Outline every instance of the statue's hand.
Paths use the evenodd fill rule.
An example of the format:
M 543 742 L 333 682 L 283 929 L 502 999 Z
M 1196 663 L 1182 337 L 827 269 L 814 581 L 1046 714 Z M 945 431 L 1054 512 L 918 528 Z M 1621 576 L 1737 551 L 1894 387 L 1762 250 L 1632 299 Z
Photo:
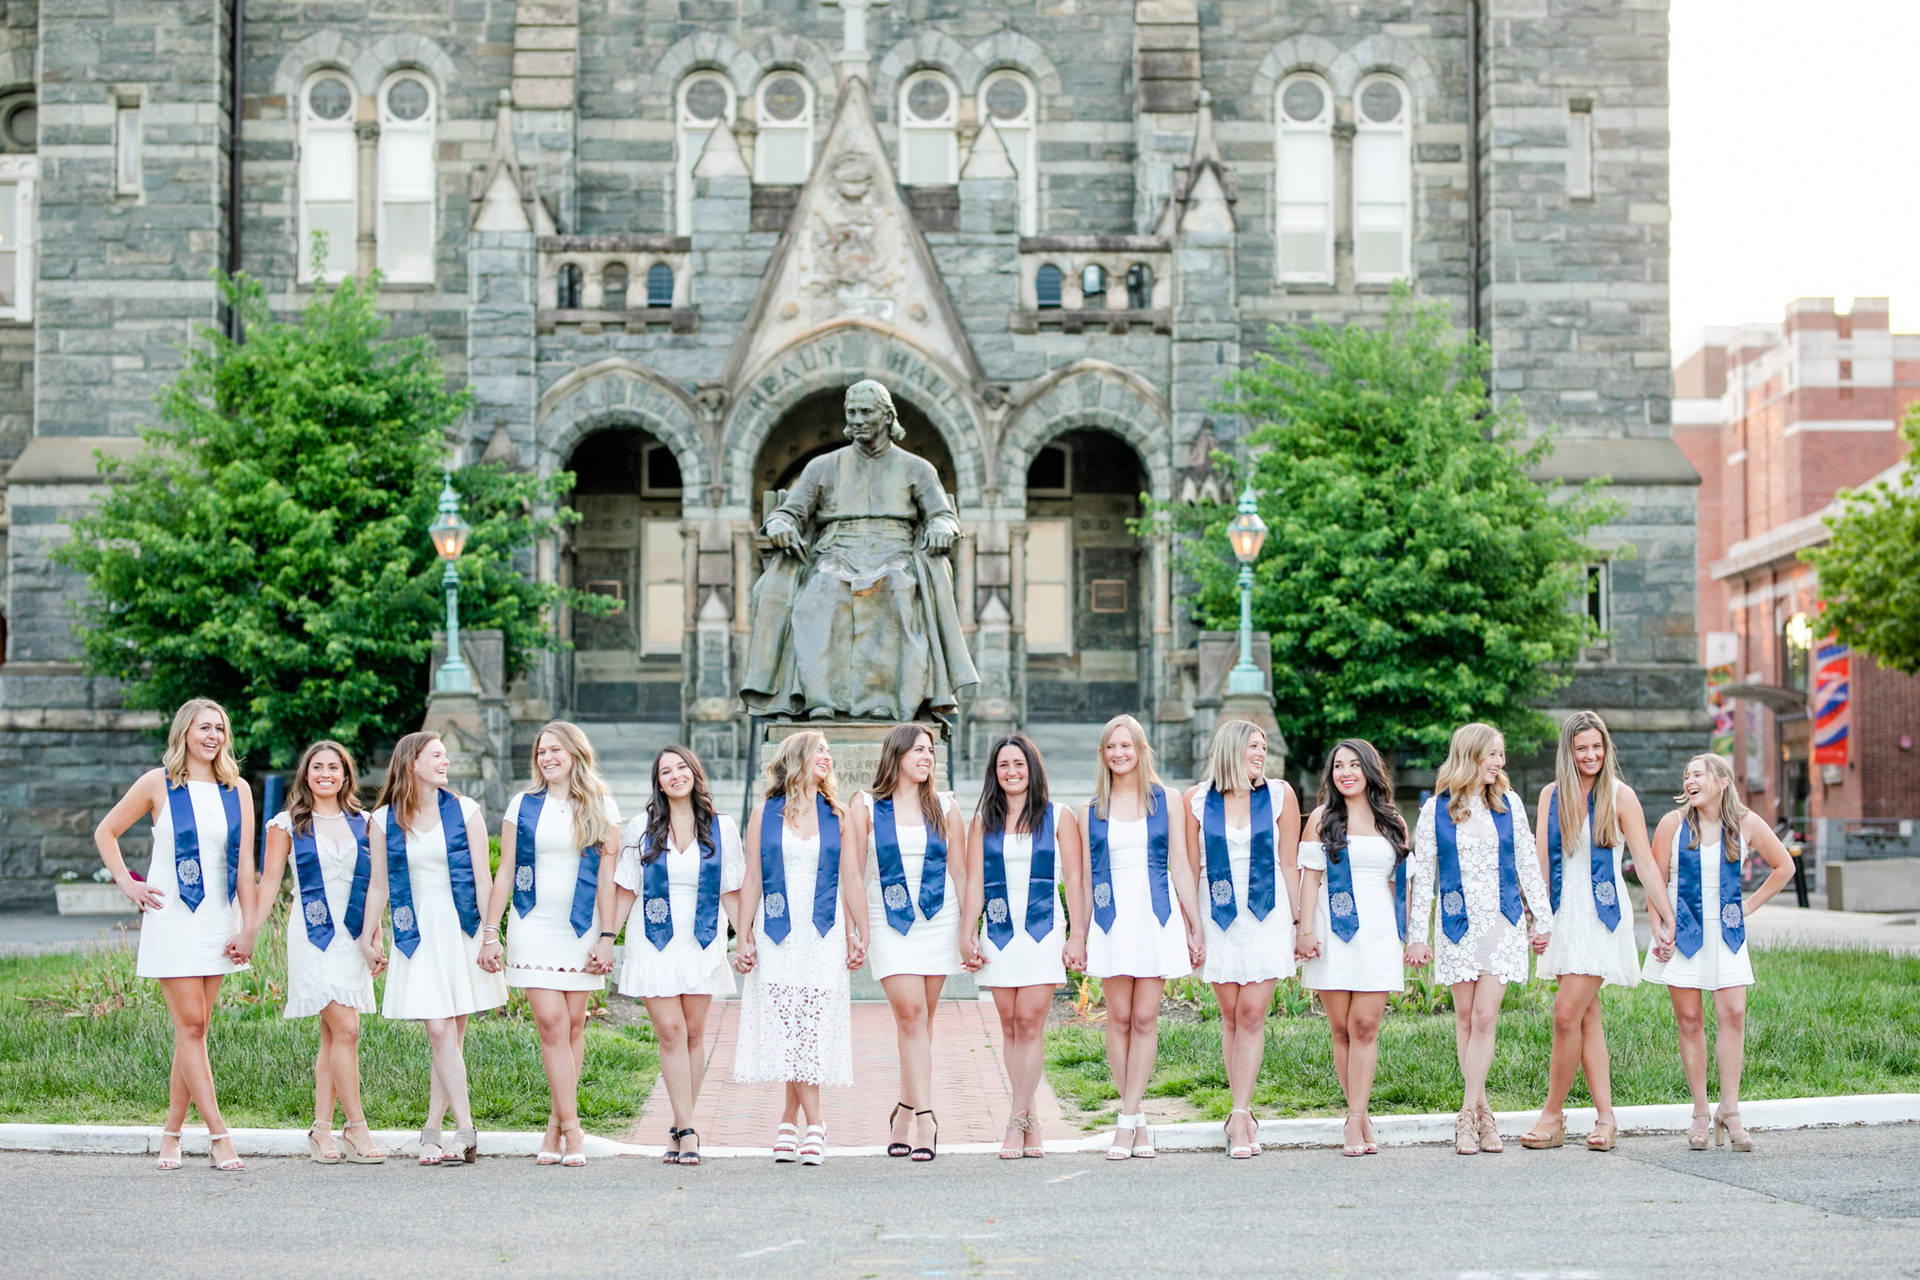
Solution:
M 769 521 L 766 529 L 769 539 L 776 548 L 785 553 L 798 557 L 804 557 L 805 547 L 798 530 L 789 521 Z
M 926 528 L 923 538 L 925 548 L 932 552 L 942 552 L 950 550 L 957 538 L 957 531 L 946 521 L 935 521 Z

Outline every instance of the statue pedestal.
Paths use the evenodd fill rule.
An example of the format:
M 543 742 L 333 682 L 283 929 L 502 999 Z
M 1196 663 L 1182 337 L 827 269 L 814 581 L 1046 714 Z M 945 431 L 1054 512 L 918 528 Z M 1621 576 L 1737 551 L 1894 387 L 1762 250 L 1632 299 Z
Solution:
M 783 718 L 763 724 L 758 763 L 759 774 L 749 784 L 758 796 L 766 767 L 788 737 L 800 732 L 815 731 L 825 734 L 833 757 L 838 795 L 843 802 L 857 790 L 868 789 L 874 780 L 884 739 L 895 725 L 880 722 L 787 720 Z M 921 722 L 934 738 L 935 756 L 933 783 L 938 790 L 949 790 L 950 726 L 940 722 Z

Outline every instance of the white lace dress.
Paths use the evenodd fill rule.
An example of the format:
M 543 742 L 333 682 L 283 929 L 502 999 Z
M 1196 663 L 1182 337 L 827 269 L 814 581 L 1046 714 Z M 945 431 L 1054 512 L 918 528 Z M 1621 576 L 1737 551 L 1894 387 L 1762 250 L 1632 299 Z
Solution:
M 570 920 L 582 861 L 581 847 L 575 841 L 570 799 L 550 794 L 545 799 L 534 831 L 534 904 L 523 917 L 509 899 L 505 920 L 505 977 L 509 987 L 560 990 L 598 991 L 604 989 L 605 977 L 585 971 L 600 928 L 597 912 L 584 935 L 576 932 Z M 525 792 L 510 800 L 503 816 L 502 831 L 515 830 Z M 605 801 L 606 818 L 616 831 L 620 820 L 615 802 L 608 796 Z
M 390 935 L 388 942 L 389 961 L 381 1010 L 388 1020 L 449 1018 L 505 1005 L 508 995 L 504 973 L 489 973 L 477 965 L 484 930 L 477 927 L 471 937 L 464 932 L 453 896 L 446 840 L 435 809 L 436 822 L 431 831 L 407 831 L 408 878 L 419 941 L 412 957 L 405 954 Z M 482 920 L 489 919 L 490 886 L 487 849 L 468 850 L 474 873 L 476 903 Z M 483 826 L 480 806 L 472 798 L 460 797 L 460 807 L 471 826 Z M 383 805 L 369 819 L 384 831 L 389 811 Z
M 1148 863 L 1149 823 L 1145 817 L 1131 822 L 1108 822 L 1109 865 L 1114 916 L 1110 929 L 1104 929 L 1090 917 L 1087 974 L 1102 978 L 1118 976 L 1170 979 L 1192 973 L 1181 905 L 1169 877 L 1168 891 L 1169 917 L 1163 925 L 1153 911 Z M 1082 832 L 1090 831 L 1090 808 L 1082 813 Z M 1178 815 L 1168 814 L 1170 822 L 1180 820 Z
M 1510 984 L 1527 981 L 1529 972 L 1527 913 L 1531 911 L 1536 931 L 1547 932 L 1553 927 L 1547 889 L 1539 867 L 1533 836 L 1520 797 L 1510 790 L 1504 799 L 1512 819 L 1515 863 L 1524 909 L 1519 923 L 1509 922 L 1499 908 L 1499 842 L 1494 820 L 1479 797 L 1470 798 L 1467 820 L 1456 824 L 1456 840 L 1469 929 L 1458 944 L 1447 938 L 1438 912 L 1433 912 L 1438 858 L 1433 797 L 1421 809 L 1409 874 L 1409 941 L 1426 942 L 1430 931 L 1434 943 L 1434 979 L 1445 986 L 1489 976 Z
M 665 855 L 668 884 L 667 904 L 673 932 L 664 948 L 657 948 L 645 933 L 645 912 L 649 905 L 643 892 L 644 866 L 639 852 L 647 821 L 644 813 L 631 820 L 622 836 L 622 852 L 616 870 L 616 885 L 637 895 L 627 927 L 618 991 L 633 998 L 661 998 L 685 995 L 732 996 L 737 988 L 728 953 L 729 927 L 724 909 L 720 910 L 714 939 L 703 949 L 694 937 L 701 855 L 697 840 L 683 849 L 669 848 Z M 739 829 L 731 817 L 718 813 L 714 818 L 721 858 L 720 890 L 723 895 L 739 891 L 744 880 L 744 857 Z
M 283 1015 L 286 1019 L 319 1015 L 330 1002 L 370 1015 L 377 1009 L 372 975 L 354 937 L 348 934 L 345 921 L 358 854 L 358 843 L 345 817 L 313 817 L 315 851 L 334 932 L 325 951 L 312 944 L 303 914 L 300 870 L 297 857 L 290 851 L 288 861 L 293 876 L 292 903 L 286 926 L 287 970 L 287 997 Z M 290 815 L 282 810 L 267 824 L 294 838 Z
M 865 876 L 868 901 L 869 963 L 875 980 L 897 975 L 951 976 L 962 971 L 958 951 L 960 896 L 950 873 L 957 852 L 948 848 L 943 903 L 931 919 L 921 918 L 919 902 L 927 844 L 927 827 L 898 825 L 895 832 L 913 919 L 904 936 L 888 922 L 880 883 L 876 842 L 870 838 Z M 862 791 L 854 802 L 865 809 L 871 831 L 874 808 L 873 796 Z M 954 800 L 944 793 L 940 798 L 942 822 L 953 811 Z
M 165 798 L 152 827 L 152 851 L 145 882 L 165 894 L 162 908 L 142 912 L 135 971 L 139 977 L 157 978 L 228 975 L 251 967 L 233 963 L 223 954 L 227 942 L 240 932 L 243 916 L 237 901 L 229 903 L 226 853 L 228 828 L 220 788 L 213 781 L 186 782 L 199 840 L 204 896 L 196 911 L 180 900 L 171 806 Z
M 1345 857 L 1350 860 L 1353 898 L 1359 927 L 1351 941 L 1342 939 L 1332 931 L 1331 891 L 1324 876 L 1315 904 L 1314 933 L 1320 945 L 1320 955 L 1303 963 L 1301 974 L 1304 988 L 1317 991 L 1404 992 L 1404 946 L 1399 935 L 1393 886 L 1395 855 L 1391 842 L 1382 835 L 1349 836 Z M 1328 865 L 1323 841 L 1302 841 L 1298 853 L 1301 870 L 1325 871 Z
M 1194 791 L 1188 804 L 1200 825 L 1200 895 L 1206 953 L 1201 976 L 1209 983 L 1246 984 L 1291 977 L 1294 972 L 1292 920 L 1287 892 L 1278 868 L 1280 808 L 1276 802 L 1273 833 L 1274 879 L 1274 906 L 1263 921 L 1255 917 L 1248 905 L 1251 861 L 1252 827 L 1225 822 L 1225 843 L 1237 912 L 1228 928 L 1222 929 L 1213 918 L 1204 847 L 1206 790 Z M 1289 794 L 1276 785 L 1276 797 Z
M 796 1082 L 819 1085 L 849 1086 L 853 1083 L 845 911 L 836 894 L 834 923 L 824 938 L 819 935 L 812 917 L 819 848 L 818 836 L 804 839 L 783 826 L 783 861 L 791 929 L 785 941 L 776 945 L 766 933 L 764 897 L 755 914 L 756 964 L 743 983 L 734 1073 L 736 1083 Z
M 975 976 L 979 986 L 987 988 L 1041 985 L 1056 986 L 1066 981 L 1063 953 L 1068 932 L 1065 906 L 1059 899 L 1057 886 L 1064 882 L 1064 871 L 1057 848 L 1057 833 L 1067 810 L 1063 804 L 1052 802 L 1056 847 L 1054 878 L 1056 887 L 1051 929 L 1036 941 L 1026 929 L 1033 835 L 1010 831 L 1003 836 L 1002 849 L 1009 912 L 1014 933 L 1003 950 L 992 940 L 983 924 L 980 933 L 980 948 L 987 961 Z
M 1613 887 L 1621 918 L 1610 932 L 1599 917 L 1590 870 L 1589 829 L 1584 821 L 1572 846 L 1563 844 L 1560 907 L 1554 914 L 1552 936 L 1535 969 L 1539 978 L 1551 978 L 1569 974 L 1599 976 L 1605 985 L 1636 986 L 1641 981 L 1640 960 L 1636 942 L 1634 913 L 1620 857 L 1625 842 L 1613 849 Z M 1616 782 L 1616 798 L 1626 784 Z
M 1738 876 L 1749 850 L 1743 845 L 1741 863 L 1725 862 L 1717 826 L 1714 840 L 1709 844 L 1703 832 L 1700 850 L 1685 849 L 1686 829 L 1683 823 L 1675 834 L 1670 851 L 1667 894 L 1677 914 L 1680 860 L 1698 858 L 1701 872 L 1703 942 L 1694 956 L 1686 957 L 1676 948 L 1670 961 L 1659 961 L 1649 949 L 1643 971 L 1645 980 L 1673 987 L 1710 991 L 1755 984 L 1750 936 L 1736 953 L 1726 944 L 1720 918 L 1719 884 L 1722 874 Z

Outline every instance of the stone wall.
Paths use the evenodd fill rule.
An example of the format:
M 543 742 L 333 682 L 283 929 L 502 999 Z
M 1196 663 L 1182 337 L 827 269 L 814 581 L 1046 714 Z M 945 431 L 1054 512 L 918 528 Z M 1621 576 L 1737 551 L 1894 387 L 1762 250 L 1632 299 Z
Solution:
M 52 910 L 55 880 L 67 870 L 85 878 L 101 865 L 91 838 L 93 828 L 141 772 L 158 764 L 161 742 L 143 727 L 158 728 L 157 717 L 136 713 L 1 714 L 0 725 L 0 910 Z M 151 840 L 149 827 L 142 821 L 120 843 L 129 866 L 144 871 Z

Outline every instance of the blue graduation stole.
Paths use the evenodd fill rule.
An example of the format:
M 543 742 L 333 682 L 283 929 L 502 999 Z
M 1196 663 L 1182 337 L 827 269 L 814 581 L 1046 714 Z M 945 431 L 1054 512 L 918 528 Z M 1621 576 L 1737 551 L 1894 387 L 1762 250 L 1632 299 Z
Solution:
M 176 879 L 180 899 L 193 912 L 204 901 L 204 879 L 199 838 L 189 784 L 167 784 L 169 813 L 173 823 Z M 238 789 L 221 785 L 219 789 L 227 824 L 226 856 L 227 870 L 227 896 L 230 903 L 236 898 L 239 864 L 240 812 Z
M 672 850 L 662 850 L 642 863 L 642 890 L 644 929 L 647 939 L 659 950 L 664 950 L 673 936 L 667 856 Z M 718 924 L 722 857 L 718 843 L 709 833 L 696 839 L 700 853 L 693 937 L 701 948 L 707 947 L 718 934 Z
M 291 836 L 302 914 L 309 941 L 324 952 L 330 945 L 336 931 L 326 899 L 324 880 L 319 863 L 313 817 L 309 815 L 308 829 L 304 834 L 297 831 Z M 370 855 L 367 817 L 363 814 L 345 814 L 357 845 L 357 853 L 344 925 L 349 938 L 357 938 L 363 923 L 366 893 L 370 880 Z
M 1147 816 L 1148 836 L 1147 866 L 1153 910 L 1160 924 L 1165 925 L 1170 918 L 1171 906 L 1168 877 L 1169 835 L 1166 795 L 1164 789 L 1157 785 L 1152 788 L 1153 808 Z M 1113 895 L 1107 833 L 1108 822 L 1090 801 L 1088 807 L 1088 843 L 1095 921 L 1103 932 L 1109 930 L 1116 916 Z
M 784 870 L 783 831 L 784 794 L 767 799 L 762 812 L 760 847 L 765 932 L 772 942 L 779 945 L 789 935 L 791 923 Z M 812 918 L 819 936 L 824 938 L 833 928 L 837 911 L 836 898 L 839 886 L 840 820 L 823 796 L 815 794 L 819 847 Z
M 1343 942 L 1351 942 L 1358 932 L 1360 923 L 1353 888 L 1353 877 L 1349 847 L 1336 851 L 1327 849 L 1327 881 L 1329 900 L 1330 928 Z M 1406 869 L 1405 859 L 1397 859 L 1392 874 L 1396 927 L 1403 946 L 1407 938 Z
M 1614 872 L 1613 848 L 1597 846 L 1594 839 L 1593 824 L 1595 797 L 1590 789 L 1588 796 L 1587 833 L 1589 841 L 1591 890 L 1599 919 L 1611 931 L 1616 928 L 1621 918 Z M 1558 818 L 1558 786 L 1549 799 L 1548 819 L 1549 885 L 1551 907 L 1557 914 L 1561 897 L 1563 851 L 1561 830 Z
M 1248 907 L 1257 920 L 1264 920 L 1274 906 L 1276 877 L 1271 786 L 1264 782 L 1249 792 L 1249 816 L 1251 832 Z M 1222 930 L 1228 928 L 1237 916 L 1225 830 L 1225 797 L 1210 784 L 1203 802 L 1203 831 L 1206 867 L 1213 919 Z
M 1042 940 L 1054 927 L 1055 871 L 1057 849 L 1053 806 L 1049 802 L 1038 830 L 1032 834 L 1025 918 L 1025 929 L 1036 942 Z M 983 835 L 983 877 L 988 938 L 999 948 L 1004 949 L 1014 937 L 1003 847 L 1006 833 L 1003 827 L 985 831 Z
M 1697 844 L 1692 849 L 1677 851 L 1679 882 L 1676 911 L 1676 947 L 1686 958 L 1694 956 L 1704 942 L 1702 866 L 1705 845 Z M 1744 915 L 1739 883 L 1739 863 L 1726 862 L 1722 848 L 1718 883 L 1719 913 L 1722 935 L 1730 951 L 1738 953 L 1745 939 Z
M 437 797 L 448 866 L 451 892 L 463 932 L 470 937 L 476 934 L 481 924 L 465 817 L 458 799 L 448 789 L 440 788 Z M 393 806 L 389 806 L 386 828 L 388 874 L 395 947 L 411 958 L 420 940 L 411 889 L 405 831 Z
M 1442 928 L 1448 939 L 1457 944 L 1465 937 L 1469 927 L 1458 855 L 1456 825 L 1448 807 L 1449 793 L 1442 791 L 1435 798 L 1435 812 L 1437 855 L 1437 876 L 1441 894 Z M 1499 839 L 1499 899 L 1501 912 L 1510 923 L 1520 923 L 1522 908 L 1515 857 L 1511 806 L 1504 812 L 1490 811 Z
M 517 916 L 524 917 L 535 904 L 537 895 L 536 874 L 536 834 L 546 795 L 544 789 L 522 794 L 517 816 L 513 902 Z M 599 852 L 596 846 L 582 849 L 569 920 L 577 936 L 584 936 L 593 923 L 599 864 Z
M 910 931 L 914 918 L 913 903 L 907 888 L 903 861 L 899 849 L 892 796 L 875 799 L 873 810 L 873 824 L 878 877 L 881 883 L 883 907 L 889 924 L 903 937 Z M 922 815 L 926 837 L 926 845 L 918 897 L 921 918 L 932 920 L 944 903 L 947 849 L 940 827 L 942 812 Z

